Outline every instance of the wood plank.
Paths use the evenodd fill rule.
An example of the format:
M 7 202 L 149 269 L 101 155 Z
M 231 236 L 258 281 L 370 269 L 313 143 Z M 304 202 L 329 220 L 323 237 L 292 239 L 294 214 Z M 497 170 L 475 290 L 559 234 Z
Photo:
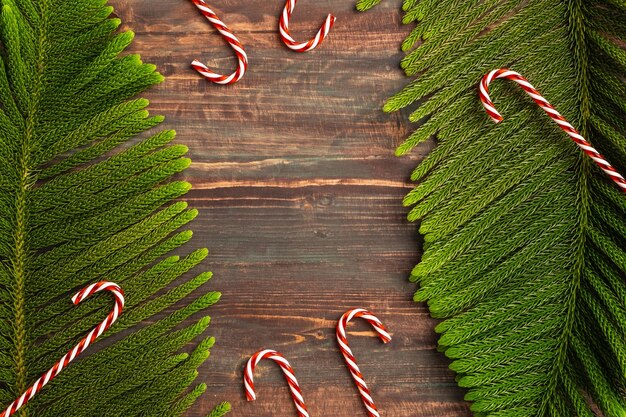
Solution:
M 200 370 L 198 381 L 208 384 L 208 391 L 187 415 L 191 417 L 205 416 L 218 401 L 227 400 L 233 403 L 232 416 L 295 416 L 282 375 L 272 363 L 261 364 L 257 374 L 259 399 L 254 403 L 245 402 L 241 382 L 243 363 L 255 350 L 269 346 L 283 352 L 294 365 L 312 416 L 329 415 L 340 417 L 366 415 L 333 338 L 336 320 L 349 307 L 362 306 L 373 310 L 392 331 L 395 340 L 384 346 L 362 322 L 350 324 L 350 341 L 383 416 L 470 416 L 444 356 L 435 350 L 436 338 L 426 308 L 411 301 L 414 285 L 407 281 L 409 271 L 420 258 L 417 226 L 407 222 L 401 199 L 411 187 L 408 178 L 413 167 L 433 146 L 427 142 L 409 157 L 395 158 L 394 149 L 411 130 L 405 113 L 385 114 L 380 110 L 384 100 L 407 83 L 397 64 L 402 56 L 398 46 L 410 28 L 401 25 L 400 0 L 384 2 L 368 13 L 356 13 L 353 0 L 300 1 L 291 24 L 297 40 L 310 37 L 330 10 L 339 18 L 328 40 L 317 51 L 296 55 L 281 44 L 276 29 L 283 3 L 258 0 L 235 0 L 211 5 L 247 46 L 251 71 L 235 86 L 219 87 L 202 80 L 188 65 L 194 57 L 229 72 L 236 63 L 229 48 L 187 0 L 112 0 L 118 16 L 138 35 L 131 51 L 140 53 L 145 61 L 155 63 L 168 80 L 148 93 L 154 112 L 168 116 L 164 127 L 177 129 L 179 142 L 189 146 L 194 165 L 182 176 L 195 186 L 186 199 L 201 212 L 194 224 L 195 238 L 190 247 L 210 247 L 211 255 L 204 266 L 216 275 L 202 291 L 222 290 L 223 300 L 207 313 L 213 317 L 211 332 L 218 341 L 211 358 Z

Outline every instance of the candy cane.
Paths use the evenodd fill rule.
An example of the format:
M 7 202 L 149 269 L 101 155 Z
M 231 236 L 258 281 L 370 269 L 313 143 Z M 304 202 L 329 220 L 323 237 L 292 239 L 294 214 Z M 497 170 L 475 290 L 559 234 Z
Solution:
M 104 290 L 110 291 L 115 298 L 115 304 L 113 309 L 106 318 L 61 359 L 48 371 L 44 374 L 16 400 L 3 412 L 3 417 L 11 416 L 29 401 L 48 383 L 55 377 L 91 344 L 108 329 L 116 321 L 124 306 L 124 294 L 122 289 L 117 284 L 102 281 L 91 285 L 83 289 L 73 296 L 72 300 L 75 306 L 91 295 Z
M 197 72 L 210 81 L 222 85 L 235 83 L 243 77 L 248 67 L 248 58 L 243 46 L 236 36 L 232 32 L 218 17 L 203 0 L 191 0 L 194 4 L 207 19 L 220 33 L 236 53 L 238 60 L 238 66 L 235 72 L 227 76 L 221 75 L 214 72 L 198 60 L 194 60 L 191 65 Z
M 369 390 L 364 380 L 361 372 L 356 363 L 356 360 L 348 344 L 346 336 L 346 328 L 349 321 L 356 317 L 363 318 L 371 324 L 383 342 L 387 343 L 392 339 L 382 322 L 370 312 L 364 309 L 358 308 L 350 310 L 343 315 L 337 323 L 336 333 L 338 342 L 342 353 L 352 376 L 357 386 L 365 406 L 370 417 L 380 417 Z
M 530 83 L 529 81 L 518 73 L 507 69 L 497 69 L 484 76 L 480 84 L 479 91 L 480 99 L 487 113 L 496 123 L 500 123 L 503 119 L 500 113 L 495 109 L 494 105 L 489 96 L 489 85 L 493 79 L 504 78 L 511 80 L 517 83 L 556 123 L 620 188 L 626 192 L 626 181 L 622 175 L 618 173 L 602 155 L 552 106 Z
M 296 42 L 290 34 L 289 25 L 289 21 L 294 10 L 297 0 L 287 0 L 280 19 L 279 26 L 280 37 L 287 47 L 297 52 L 306 52 L 315 49 L 326 37 L 335 23 L 336 19 L 332 14 L 328 15 L 324 23 L 315 36 L 315 37 L 306 42 Z
M 248 401 L 252 401 L 256 400 L 255 387 L 254 389 L 253 375 L 255 368 L 260 361 L 264 359 L 269 359 L 274 361 L 279 365 L 285 376 L 291 392 L 292 397 L 298 412 L 299 417 L 309 417 L 309 415 L 297 380 L 292 367 L 282 354 L 274 350 L 263 350 L 254 354 L 247 363 L 244 374 L 244 384 Z

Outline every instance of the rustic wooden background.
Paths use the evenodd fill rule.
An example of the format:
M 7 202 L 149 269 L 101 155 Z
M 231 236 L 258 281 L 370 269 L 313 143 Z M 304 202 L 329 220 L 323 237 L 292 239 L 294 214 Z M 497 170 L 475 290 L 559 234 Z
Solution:
M 410 157 L 396 158 L 392 151 L 411 129 L 404 114 L 384 114 L 380 109 L 385 99 L 407 82 L 397 64 L 402 55 L 398 46 L 410 28 L 401 24 L 400 0 L 387 0 L 368 13 L 356 13 L 353 0 L 300 1 L 291 23 L 296 39 L 309 39 L 330 10 L 338 19 L 330 37 L 317 51 L 296 55 L 283 46 L 275 29 L 284 1 L 234 0 L 210 3 L 246 46 L 251 69 L 240 83 L 226 88 L 205 82 L 188 65 L 195 57 L 229 73 L 236 63 L 231 50 L 188 0 L 112 0 L 117 13 L 137 35 L 133 48 L 145 61 L 155 63 L 168 80 L 148 93 L 154 112 L 167 115 L 166 127 L 177 129 L 179 142 L 188 145 L 194 163 L 184 176 L 195 186 L 187 200 L 201 212 L 194 225 L 196 246 L 208 246 L 212 254 L 205 266 L 216 274 L 206 289 L 223 291 L 223 301 L 209 312 L 213 318 L 212 332 L 218 341 L 211 358 L 201 369 L 198 381 L 208 384 L 208 392 L 189 413 L 189 417 L 205 416 L 218 401 L 229 400 L 233 406 L 232 416 L 296 416 L 283 378 L 276 366 L 265 362 L 257 371 L 258 401 L 246 403 L 241 382 L 244 361 L 259 348 L 271 347 L 282 351 L 294 365 L 312 416 L 331 415 L 341 417 L 366 415 L 333 338 L 336 320 L 347 309 L 358 306 L 369 308 L 389 327 L 395 340 L 384 346 L 363 322 L 351 324 L 349 339 L 383 416 L 469 416 L 468 409 L 443 356 L 436 352 L 433 325 L 425 307 L 411 302 L 414 286 L 406 281 L 410 270 L 419 258 L 419 239 L 415 225 L 407 223 L 401 199 L 410 188 L 409 173 L 431 146 L 427 144 Z

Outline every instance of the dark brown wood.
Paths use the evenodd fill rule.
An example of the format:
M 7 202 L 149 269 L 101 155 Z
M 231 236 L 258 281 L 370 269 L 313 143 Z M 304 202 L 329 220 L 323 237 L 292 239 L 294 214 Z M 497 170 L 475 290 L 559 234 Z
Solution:
M 258 401 L 246 404 L 241 384 L 242 368 L 247 358 L 259 348 L 270 347 L 283 351 L 295 368 L 312 416 L 366 416 L 337 348 L 333 331 L 337 318 L 350 307 L 362 306 L 371 309 L 390 328 L 395 340 L 384 346 L 364 324 L 358 321 L 350 325 L 350 341 L 383 416 L 469 416 L 468 408 L 443 355 L 435 351 L 436 337 L 426 308 L 411 301 L 414 285 L 406 281 L 410 270 L 420 257 L 417 226 L 406 221 L 401 199 L 411 186 L 408 180 L 411 170 L 433 145 L 426 144 L 408 157 L 396 158 L 392 152 L 411 129 L 404 114 L 385 114 L 380 110 L 384 100 L 408 82 L 399 68 L 399 45 L 409 29 L 401 24 L 400 0 L 385 1 L 369 13 L 356 13 L 353 0 L 300 1 L 292 21 L 293 35 L 300 39 L 310 38 L 330 10 L 339 18 L 329 38 L 317 51 L 296 55 L 281 44 L 276 31 L 283 1 L 237 0 L 212 4 L 223 20 L 237 33 L 250 55 L 250 70 L 240 83 L 226 88 L 205 82 L 188 65 L 194 57 L 230 73 L 236 61 L 228 46 L 187 0 L 113 0 L 117 15 L 138 35 L 131 51 L 140 53 L 144 61 L 155 63 L 168 80 L 148 93 L 154 112 L 167 115 L 166 127 L 177 129 L 179 142 L 188 145 L 194 164 L 183 176 L 195 186 L 186 199 L 199 210 L 193 247 L 208 246 L 212 254 L 204 266 L 216 275 L 204 289 L 224 292 L 220 304 L 208 312 L 213 318 L 212 333 L 218 341 L 211 358 L 201 369 L 198 381 L 208 384 L 208 391 L 187 415 L 191 417 L 205 416 L 221 399 L 233 403 L 232 416 L 295 416 L 283 378 L 275 364 L 265 363 L 257 371 Z

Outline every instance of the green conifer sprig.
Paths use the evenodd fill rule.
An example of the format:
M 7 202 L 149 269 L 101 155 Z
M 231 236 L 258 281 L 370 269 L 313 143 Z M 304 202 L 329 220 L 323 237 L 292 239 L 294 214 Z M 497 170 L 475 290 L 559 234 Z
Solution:
M 598 408 L 605 417 L 626 416 L 626 197 L 515 84 L 505 81 L 493 82 L 491 95 L 506 121 L 497 126 L 487 117 L 478 99 L 477 86 L 482 76 L 495 68 L 510 67 L 528 78 L 622 173 L 626 173 L 626 2 L 619 0 L 404 0 L 404 22 L 417 24 L 401 45 L 406 54 L 400 65 L 413 80 L 384 104 L 385 111 L 406 110 L 417 128 L 396 151 L 401 156 L 432 137 L 438 142 L 436 148 L 417 167 L 410 178 L 418 183 L 403 201 L 410 208 L 409 219 L 420 222 L 420 232 L 424 237 L 424 255 L 412 273 L 412 280 L 420 284 L 414 301 L 427 302 L 432 315 L 443 320 L 437 327 L 440 348 L 448 357 L 476 417 L 592 417 Z M 363 11 L 380 3 L 376 0 L 360 0 L 357 7 Z
M 189 241 L 193 233 L 180 230 L 198 215 L 183 202 L 172 202 L 190 190 L 190 184 L 171 178 L 189 166 L 185 146 L 172 144 L 174 131 L 160 131 L 140 140 L 136 136 L 158 126 L 164 119 L 148 115 L 147 100 L 132 97 L 163 80 L 154 66 L 142 63 L 138 55 L 120 55 L 133 40 L 133 32 L 118 32 L 120 21 L 110 17 L 112 10 L 104 0 L 0 0 L 0 407 L 7 406 L 110 311 L 110 298 L 98 295 L 77 307 L 70 302 L 72 292 L 100 279 L 118 282 L 126 291 L 127 303 L 121 318 L 90 352 L 66 369 L 17 415 L 45 417 L 72 416 L 181 416 L 207 387 L 203 384 L 192 387 L 198 368 L 207 358 L 215 340 L 205 337 L 210 318 L 188 320 L 220 300 L 216 291 L 199 296 L 193 293 L 211 278 L 211 273 L 201 273 L 188 280 L 180 277 L 198 266 L 208 254 L 204 248 L 180 257 L 169 254 Z M 181 349 L 204 337 L 188 354 Z M 212 415 L 223 415 L 229 406 L 223 404 Z

